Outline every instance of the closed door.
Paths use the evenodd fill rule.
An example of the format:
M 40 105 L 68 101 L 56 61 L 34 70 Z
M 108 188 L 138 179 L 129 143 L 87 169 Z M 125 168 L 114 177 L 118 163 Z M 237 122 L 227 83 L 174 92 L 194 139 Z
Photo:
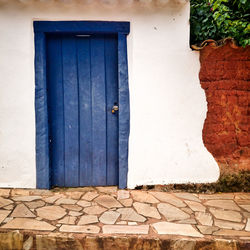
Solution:
M 112 107 L 118 105 L 118 68 L 117 35 L 93 35 L 89 36 L 79 35 L 49 35 L 47 38 L 47 77 L 49 128 L 50 152 L 50 170 L 52 186 L 64 186 L 68 187 L 81 186 L 118 185 L 118 110 L 112 112 Z

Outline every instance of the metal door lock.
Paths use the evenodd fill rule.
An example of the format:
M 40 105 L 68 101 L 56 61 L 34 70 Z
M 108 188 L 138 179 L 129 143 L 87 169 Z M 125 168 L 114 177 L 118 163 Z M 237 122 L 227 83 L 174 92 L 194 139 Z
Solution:
M 117 113 L 115 112 L 119 110 L 119 106 L 118 105 L 114 105 L 112 109 L 112 114 L 113 114 Z

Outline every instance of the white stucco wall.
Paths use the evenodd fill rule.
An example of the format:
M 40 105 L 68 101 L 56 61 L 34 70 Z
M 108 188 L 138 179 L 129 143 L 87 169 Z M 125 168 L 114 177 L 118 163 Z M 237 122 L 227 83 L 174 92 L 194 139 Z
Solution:
M 154 3 L 144 5 L 130 1 L 118 6 L 112 1 L 105 5 L 93 1 L 85 1 L 85 4 L 73 4 L 68 1 L 63 4 L 50 1 L 34 4 L 28 4 L 11 1 L 0 5 L 0 141 L 0 187 L 36 187 L 35 148 L 34 71 L 34 41 L 32 24 L 33 20 L 94 20 L 131 21 L 131 31 L 128 37 L 129 77 L 131 108 L 131 127 L 129 147 L 129 160 L 128 187 L 132 188 L 137 185 L 200 182 L 209 182 L 216 181 L 219 175 L 219 169 L 214 159 L 204 146 L 202 140 L 202 131 L 204 120 L 206 116 L 206 103 L 205 94 L 200 85 L 198 77 L 199 67 L 199 54 L 190 50 L 189 45 L 189 4 L 179 4 L 172 0 L 167 4 L 161 6 Z M 151 1 L 141 1 L 147 3 Z

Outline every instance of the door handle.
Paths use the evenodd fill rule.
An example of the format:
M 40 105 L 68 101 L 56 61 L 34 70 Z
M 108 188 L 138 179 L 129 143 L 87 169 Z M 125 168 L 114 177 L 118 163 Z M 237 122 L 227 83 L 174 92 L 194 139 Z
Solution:
M 117 104 L 113 104 L 115 105 L 112 107 L 112 114 L 114 114 L 119 110 L 119 106 Z

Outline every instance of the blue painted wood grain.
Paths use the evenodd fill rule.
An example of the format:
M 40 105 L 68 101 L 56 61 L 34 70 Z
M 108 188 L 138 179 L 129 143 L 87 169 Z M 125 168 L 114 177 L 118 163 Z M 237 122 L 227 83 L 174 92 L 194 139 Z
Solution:
M 90 41 L 89 37 L 78 37 L 77 40 L 78 69 L 79 96 L 79 113 L 80 119 L 79 123 L 80 129 L 80 171 L 80 186 L 90 186 L 92 183 L 93 175 L 92 166 L 93 162 L 92 141 L 92 92 L 91 79 L 90 56 Z
M 64 114 L 65 148 L 65 186 L 72 187 L 79 185 L 79 126 L 78 95 L 77 58 L 76 51 L 76 41 L 74 37 L 68 37 L 64 36 L 62 42 L 62 50 L 63 72 L 64 96 Z
M 64 165 L 64 154 L 65 150 L 64 145 L 64 90 L 63 83 L 62 50 L 62 41 L 61 36 L 50 36 L 47 40 L 47 64 L 48 62 L 47 73 L 48 77 L 47 81 L 48 87 L 48 103 L 49 117 L 50 139 L 50 153 L 53 157 L 50 158 L 50 163 L 53 168 L 51 168 L 51 182 L 56 186 L 65 186 Z
M 122 22 L 102 21 L 34 21 L 34 28 L 35 32 L 59 33 L 80 33 L 87 34 L 85 33 L 96 34 L 119 33 L 128 34 L 130 30 L 130 23 L 128 22 Z
M 70 22 L 44 22 L 34 21 L 35 41 L 35 58 L 36 90 L 36 150 L 37 172 L 37 188 L 48 188 L 53 184 L 50 179 L 50 167 L 51 155 L 49 155 L 49 147 L 48 128 L 49 126 L 47 112 L 47 95 L 46 86 L 48 80 L 46 74 L 46 34 L 51 33 L 56 33 L 61 34 L 65 33 L 84 34 L 90 33 L 95 34 L 111 33 L 118 34 L 118 53 L 119 105 L 119 138 L 118 142 L 119 156 L 119 187 L 124 188 L 127 182 L 127 168 L 129 125 L 129 100 L 127 68 L 126 34 L 129 33 L 129 22 L 95 22 L 90 21 Z M 77 169 L 77 171 L 82 168 L 81 159 L 81 136 L 82 116 L 78 111 L 78 139 L 75 140 L 78 145 L 78 169 L 74 167 L 73 172 Z M 94 177 L 96 185 L 105 185 L 109 183 L 113 177 L 107 177 L 108 169 L 105 164 L 105 167 L 100 169 L 103 174 L 106 168 L 106 179 L 100 176 Z M 79 71 L 81 58 L 77 42 L 77 48 L 73 54 L 76 53 L 75 57 L 77 62 L 74 67 L 78 70 L 78 86 L 79 90 L 84 85 L 80 84 Z M 77 178 L 72 177 L 69 184 L 73 182 L 83 185 L 81 181 L 82 173 L 77 173 Z M 81 105 L 85 105 L 78 92 L 77 108 L 81 109 Z M 109 133 L 109 121 L 109 115 L 105 113 L 106 124 L 103 125 L 107 128 L 106 133 Z M 91 87 L 91 92 L 86 100 L 93 102 L 93 92 Z M 95 128 L 99 132 L 105 128 L 96 124 Z M 109 105 L 107 99 L 107 95 L 105 94 L 105 100 L 108 105 L 105 109 L 109 110 Z M 109 157 L 106 157 L 106 163 L 109 168 Z M 106 139 L 106 147 L 112 144 Z M 105 79 L 107 79 L 109 74 L 106 67 L 106 74 Z M 83 178 L 87 178 L 92 181 L 91 177 L 87 175 Z M 107 94 L 109 86 L 104 86 Z M 103 102 L 104 98 L 102 97 L 97 102 Z M 108 63 L 109 59 L 106 58 L 105 63 Z M 92 124 L 88 126 L 92 127 L 92 132 L 94 132 Z M 72 148 L 77 148 L 73 143 Z M 91 158 L 94 162 L 95 157 Z M 91 109 L 91 116 L 93 111 Z M 92 168 L 91 172 L 94 173 Z M 98 120 L 104 120 L 102 118 Z M 98 184 L 99 180 L 101 184 Z M 106 40 L 105 45 L 106 48 Z
M 106 102 L 107 108 L 106 106 L 107 132 L 107 185 L 118 185 L 118 170 L 119 166 L 118 157 L 118 115 L 119 111 L 113 114 L 112 113 L 112 108 L 114 104 L 118 105 L 118 46 L 117 35 L 105 35 L 105 62 L 106 84 Z
M 92 124 L 93 162 L 93 185 L 106 185 L 106 99 L 105 76 L 105 69 L 104 46 L 104 40 L 103 36 L 95 36 L 90 38 L 91 40 L 91 71 L 92 93 Z
M 46 39 L 45 34 L 41 32 L 37 32 L 35 35 L 35 46 L 36 50 L 35 55 L 35 91 L 36 129 L 36 184 L 38 188 L 42 188 L 46 189 L 50 188 L 50 182 L 49 145 L 48 124 L 47 101 L 47 93 L 46 70 Z
M 126 35 L 119 33 L 118 36 L 118 65 L 119 99 L 119 103 L 120 107 L 119 112 L 119 188 L 123 188 L 127 187 L 127 183 L 128 161 L 128 143 L 130 128 L 130 115 L 129 96 L 128 75 L 127 52 L 127 44 Z

